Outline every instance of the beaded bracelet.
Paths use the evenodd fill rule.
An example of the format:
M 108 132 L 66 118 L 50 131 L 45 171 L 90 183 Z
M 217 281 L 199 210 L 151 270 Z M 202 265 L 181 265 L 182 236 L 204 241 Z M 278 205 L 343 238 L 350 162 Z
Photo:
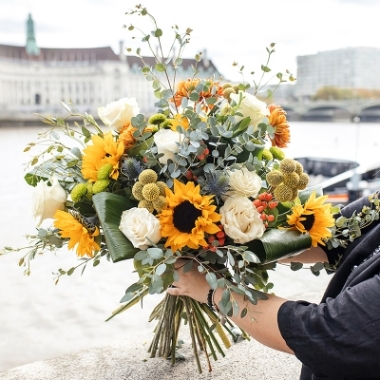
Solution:
M 216 289 L 210 289 L 207 296 L 207 304 L 211 310 L 217 310 L 216 304 L 214 302 L 214 296 Z

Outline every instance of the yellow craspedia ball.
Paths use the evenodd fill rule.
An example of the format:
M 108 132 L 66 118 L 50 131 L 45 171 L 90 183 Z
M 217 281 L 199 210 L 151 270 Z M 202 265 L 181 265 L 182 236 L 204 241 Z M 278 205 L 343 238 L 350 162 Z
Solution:
M 160 191 L 160 196 L 165 196 L 166 194 L 165 190 L 167 187 L 166 183 L 162 181 L 157 181 L 155 184 L 157 185 Z
M 166 198 L 162 196 L 160 196 L 152 202 L 153 204 L 154 209 L 159 212 L 161 211 L 167 206 L 168 202 Z
M 289 158 L 285 158 L 280 162 L 279 169 L 280 171 L 284 173 L 290 173 L 295 172 L 296 167 L 295 160 Z
M 281 161 L 282 160 L 285 158 L 285 154 L 279 147 L 273 146 L 269 148 L 269 150 L 272 154 L 274 158 Z
M 70 194 L 73 201 L 76 202 L 80 201 L 87 193 L 87 183 L 79 183 L 72 189 Z
M 110 179 L 103 179 L 101 180 L 97 180 L 92 186 L 92 190 L 93 194 L 96 194 L 102 192 L 106 190 L 110 182 Z
M 262 154 L 262 159 L 267 162 L 268 162 L 272 160 L 273 160 L 273 154 L 269 151 L 271 150 L 265 149 L 263 149 Z
M 283 175 L 280 171 L 276 170 L 273 170 L 266 174 L 266 180 L 270 186 L 277 186 L 282 183 L 283 179 Z
M 303 166 L 300 162 L 296 161 L 295 160 L 296 166 L 295 172 L 299 175 L 303 173 Z
M 299 181 L 299 175 L 295 172 L 291 172 L 293 173 L 284 173 L 283 178 L 283 183 L 287 186 L 293 188 L 297 188 Z
M 100 180 L 104 180 L 109 178 L 113 170 L 113 165 L 110 163 L 106 163 L 108 164 L 105 164 L 98 170 L 97 175 L 97 179 Z
M 87 191 L 86 196 L 87 199 L 90 200 L 92 199 L 93 193 L 92 187 L 93 185 L 89 180 L 86 184 Z
M 157 173 L 154 170 L 150 169 L 144 169 L 140 174 L 138 178 L 140 183 L 141 182 L 144 185 L 148 183 L 153 183 L 157 181 L 158 177 Z
M 160 191 L 158 187 L 155 183 L 149 183 L 145 185 L 144 185 L 142 189 L 142 194 L 144 199 L 150 201 L 152 201 L 158 198 L 160 194 Z
M 297 186 L 298 189 L 300 190 L 304 190 L 307 186 L 309 182 L 309 178 L 308 174 L 304 173 L 302 173 L 299 177 L 299 182 Z
M 225 87 L 227 88 L 223 89 L 223 95 L 226 99 L 230 99 L 230 95 L 233 93 L 234 94 L 236 94 L 236 90 L 232 87 Z
M 138 207 L 141 208 L 145 208 L 151 213 L 153 213 L 154 209 L 153 203 L 150 201 L 146 200 L 142 200 L 138 203 Z
M 277 201 L 281 202 L 285 202 L 293 200 L 293 189 L 283 184 L 280 184 L 274 191 L 273 193 Z
M 144 199 L 143 195 L 142 194 L 142 190 L 144 186 L 141 182 L 137 182 L 133 185 L 132 190 L 132 195 L 133 195 L 135 199 L 140 200 L 140 201 Z

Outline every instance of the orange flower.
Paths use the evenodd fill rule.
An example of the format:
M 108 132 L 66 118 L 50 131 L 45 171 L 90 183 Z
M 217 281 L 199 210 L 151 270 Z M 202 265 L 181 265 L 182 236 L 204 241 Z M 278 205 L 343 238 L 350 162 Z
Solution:
M 268 118 L 270 124 L 275 130 L 274 137 L 269 139 L 272 141 L 272 146 L 276 146 L 280 148 L 286 148 L 290 140 L 290 136 L 289 125 L 286 118 L 286 112 L 283 108 L 279 106 L 271 103 L 268 107 L 270 114 Z
M 167 119 L 169 120 L 171 125 L 171 129 L 176 132 L 177 131 L 177 127 L 180 126 L 187 130 L 189 126 L 189 121 L 187 117 L 181 114 L 178 114 L 174 115 L 173 119 Z
M 127 150 L 133 146 L 135 146 L 134 145 L 136 141 L 134 137 L 133 138 L 133 133 L 138 129 L 132 126 L 129 123 L 123 127 L 122 128 L 120 131 L 119 140 L 123 142 L 125 147 L 125 150 Z
M 180 106 L 183 97 L 189 99 L 191 93 L 201 81 L 200 79 L 187 79 L 189 80 L 182 81 L 178 83 L 177 90 L 172 101 L 177 105 L 175 106 Z M 195 103 L 204 102 L 204 100 L 213 96 L 217 96 L 222 97 L 223 95 L 223 89 L 218 83 L 211 80 L 206 81 L 209 85 L 209 90 L 200 92 L 200 99 Z M 215 93 L 210 92 L 215 85 L 217 89 Z M 206 105 L 206 108 L 212 109 L 213 105 Z

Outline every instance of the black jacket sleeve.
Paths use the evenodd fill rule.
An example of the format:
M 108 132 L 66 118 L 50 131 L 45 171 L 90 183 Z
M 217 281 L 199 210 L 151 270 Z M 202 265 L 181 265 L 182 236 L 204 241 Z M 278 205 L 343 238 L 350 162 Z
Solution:
M 354 378 L 378 378 L 380 373 L 380 292 L 380 276 L 378 274 L 366 280 L 344 290 L 335 298 L 327 298 L 326 302 L 318 305 L 302 301 L 287 301 L 280 308 L 278 315 L 278 320 L 280 331 L 287 344 L 294 352 L 298 359 L 318 377 L 330 376 L 329 378 L 345 377 Z

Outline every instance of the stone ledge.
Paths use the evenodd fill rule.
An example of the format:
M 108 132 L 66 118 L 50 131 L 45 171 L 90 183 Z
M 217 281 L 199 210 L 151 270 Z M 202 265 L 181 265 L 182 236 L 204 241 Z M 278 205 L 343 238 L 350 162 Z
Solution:
M 212 371 L 209 372 L 205 357 L 200 354 L 203 373 L 199 374 L 187 341 L 184 345 L 189 347 L 184 352 L 187 359 L 179 362 L 173 367 L 170 362 L 161 358 L 150 358 L 147 351 L 152 335 L 138 336 L 108 345 L 36 362 L 0 372 L 0 379 L 5 380 L 166 380 L 179 379 L 183 380 L 208 379 L 228 380 L 232 378 L 241 379 L 278 380 L 298 380 L 301 364 L 293 355 L 272 350 L 253 340 L 241 342 L 233 345 L 229 350 L 225 350 L 225 357 L 220 356 L 217 361 L 211 360 Z

